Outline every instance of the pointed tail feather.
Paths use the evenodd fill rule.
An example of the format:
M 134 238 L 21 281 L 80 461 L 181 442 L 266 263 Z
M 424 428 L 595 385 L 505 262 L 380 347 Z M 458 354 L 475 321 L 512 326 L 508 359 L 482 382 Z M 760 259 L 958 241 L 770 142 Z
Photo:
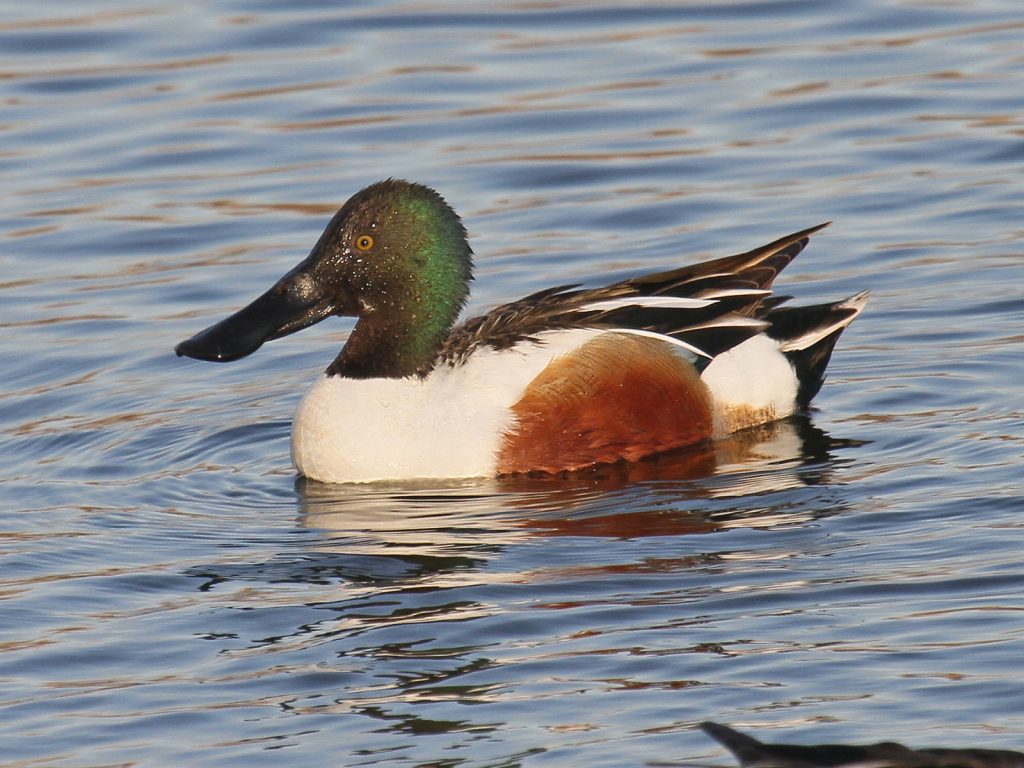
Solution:
M 769 324 L 766 334 L 779 342 L 782 351 L 790 361 L 796 373 L 799 384 L 797 402 L 800 408 L 806 408 L 820 389 L 825 379 L 825 371 L 835 345 L 843 331 L 862 311 L 870 294 L 865 291 L 842 301 L 814 306 L 776 308 L 769 311 L 764 318 Z
M 829 221 L 777 239 L 770 243 L 747 252 L 703 262 L 667 271 L 634 277 L 613 286 L 643 294 L 671 294 L 680 290 L 686 295 L 690 295 L 692 286 L 697 287 L 709 278 L 742 279 L 750 281 L 759 288 L 770 288 L 774 279 L 806 246 L 811 235 L 828 226 Z
M 700 728 L 732 753 L 743 767 L 754 762 L 765 755 L 765 745 L 761 742 L 754 738 L 739 732 L 729 727 L 711 721 L 707 721 L 700 724 Z

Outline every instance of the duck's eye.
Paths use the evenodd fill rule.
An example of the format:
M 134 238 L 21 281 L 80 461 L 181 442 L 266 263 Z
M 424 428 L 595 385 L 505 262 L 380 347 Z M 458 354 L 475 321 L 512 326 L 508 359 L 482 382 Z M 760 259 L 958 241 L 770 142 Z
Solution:
M 375 242 L 370 235 L 362 234 L 355 238 L 355 245 L 357 249 L 364 252 L 370 250 Z

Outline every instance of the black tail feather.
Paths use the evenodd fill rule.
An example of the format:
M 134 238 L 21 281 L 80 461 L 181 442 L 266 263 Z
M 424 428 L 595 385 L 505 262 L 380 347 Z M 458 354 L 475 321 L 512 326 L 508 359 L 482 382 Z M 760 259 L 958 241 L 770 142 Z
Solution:
M 842 301 L 812 306 L 771 308 L 762 318 L 770 324 L 765 334 L 780 342 L 782 351 L 788 358 L 796 373 L 798 381 L 797 405 L 804 410 L 821 388 L 825 378 L 826 369 L 837 341 L 845 328 L 861 313 L 869 295 L 865 292 Z
M 796 372 L 799 385 L 797 392 L 797 404 L 802 410 L 807 408 L 825 380 L 825 369 L 840 336 L 863 309 L 867 299 L 867 291 L 840 301 L 810 306 L 784 307 L 773 306 L 762 317 L 768 324 L 767 335 L 776 340 Z
M 826 336 L 808 348 L 784 352 L 796 372 L 798 381 L 797 404 L 800 409 L 806 409 L 822 387 L 826 376 L 826 369 L 835 346 L 844 328 L 843 327 Z

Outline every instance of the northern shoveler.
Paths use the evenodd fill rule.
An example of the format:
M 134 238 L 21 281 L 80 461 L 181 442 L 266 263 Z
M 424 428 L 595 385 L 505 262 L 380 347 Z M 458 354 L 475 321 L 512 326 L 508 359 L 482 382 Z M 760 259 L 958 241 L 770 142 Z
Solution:
M 896 742 L 884 742 L 866 745 L 824 744 L 820 745 L 768 744 L 723 725 L 712 722 L 703 722 L 700 727 L 735 756 L 743 768 L 1024 768 L 1024 752 L 978 748 L 932 748 L 912 749 Z
M 772 281 L 823 225 L 803 230 L 742 254 L 586 289 L 570 284 L 544 290 L 455 325 L 467 297 L 473 256 L 460 218 L 438 193 L 423 185 L 392 179 L 373 184 L 352 197 L 334 216 L 307 258 L 247 307 L 176 346 L 176 353 L 202 360 L 231 361 L 249 355 L 267 341 L 291 334 L 333 315 L 359 318 L 340 353 L 301 401 L 292 425 L 292 459 L 302 475 L 330 483 L 425 477 L 461 477 L 574 470 L 606 462 L 629 461 L 721 437 L 741 429 L 788 416 L 807 405 L 820 388 L 831 353 L 840 333 L 863 310 L 866 292 L 838 302 L 804 307 L 780 307 L 785 298 L 771 295 Z

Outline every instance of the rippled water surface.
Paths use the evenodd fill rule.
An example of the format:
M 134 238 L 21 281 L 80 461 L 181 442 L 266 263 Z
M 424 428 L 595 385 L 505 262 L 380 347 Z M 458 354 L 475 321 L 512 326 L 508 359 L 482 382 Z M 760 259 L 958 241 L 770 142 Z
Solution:
M 637 766 L 660 761 L 732 762 L 694 726 L 713 718 L 777 741 L 872 741 L 1024 748 L 1024 499 L 1022 495 L 1024 11 L 1016 0 L 880 0 L 649 4 L 396 2 L 327 4 L 265 0 L 195 3 L 79 1 L 5 4 L 0 9 L 0 315 L 2 482 L 0 588 L 0 763 L 22 766 Z M 778 284 L 807 303 L 873 290 L 869 309 L 843 336 L 813 414 L 708 451 L 566 479 L 328 486 L 298 480 L 287 456 L 290 418 L 299 396 L 334 355 L 350 324 L 333 320 L 226 367 L 175 358 L 172 345 L 253 298 L 306 254 L 335 208 L 362 185 L 393 175 L 435 185 L 466 218 L 478 260 L 472 311 L 560 282 L 607 280 L 749 248 L 796 229 L 833 219 Z

